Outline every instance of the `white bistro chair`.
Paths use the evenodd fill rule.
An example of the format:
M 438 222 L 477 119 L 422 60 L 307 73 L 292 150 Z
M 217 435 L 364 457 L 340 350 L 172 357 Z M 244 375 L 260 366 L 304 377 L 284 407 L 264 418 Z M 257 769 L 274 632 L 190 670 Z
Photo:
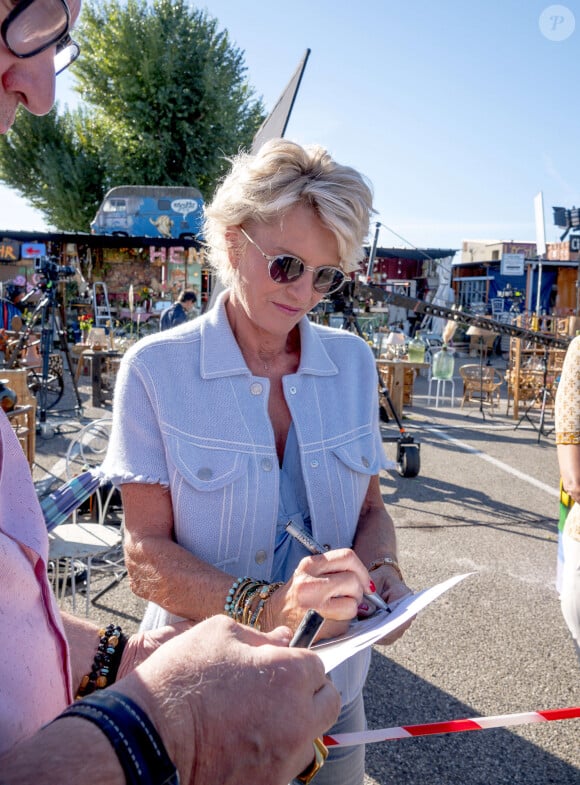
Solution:
M 446 383 L 450 388 L 449 394 L 451 407 L 454 407 L 455 391 L 454 380 L 453 376 L 454 372 L 454 358 L 451 357 L 450 369 L 445 373 L 438 372 L 437 368 L 433 369 L 433 361 L 429 370 L 428 389 L 428 396 L 427 405 L 430 405 L 432 394 L 432 386 L 434 382 L 436 383 L 435 396 L 435 406 L 437 409 L 446 396 Z
M 123 560 L 121 527 L 105 525 L 106 515 L 115 489 L 103 487 L 97 478 L 92 484 L 89 478 L 98 476 L 90 471 L 98 468 L 104 457 L 109 438 L 111 419 L 98 419 L 83 427 L 71 442 L 66 457 L 66 471 L 67 481 L 63 487 L 52 496 L 61 496 L 67 490 L 72 494 L 69 507 L 63 506 L 59 516 L 57 511 L 58 501 L 48 499 L 42 502 L 49 531 L 49 558 L 53 567 L 53 586 L 60 602 L 64 598 L 69 580 L 71 591 L 73 613 L 76 609 L 76 594 L 77 570 L 80 563 L 84 569 L 86 577 L 86 615 L 89 615 L 91 599 L 91 581 L 94 573 L 107 573 L 112 576 L 112 583 L 97 594 L 94 599 L 123 578 L 126 573 Z M 96 504 L 92 516 L 95 520 L 80 523 L 77 518 L 77 510 L 81 503 L 92 496 Z M 54 519 L 65 520 L 72 518 L 70 523 L 61 522 L 54 526 Z M 86 482 L 86 493 L 81 487 L 82 482 Z M 48 513 L 54 516 L 51 524 Z

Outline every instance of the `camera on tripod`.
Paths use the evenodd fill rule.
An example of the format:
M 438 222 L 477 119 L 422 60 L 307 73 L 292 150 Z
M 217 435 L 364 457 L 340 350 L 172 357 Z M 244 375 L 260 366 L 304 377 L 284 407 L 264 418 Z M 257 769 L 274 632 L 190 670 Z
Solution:
M 43 276 L 47 282 L 49 281 L 54 282 L 75 275 L 76 271 L 74 267 L 59 264 L 52 258 L 46 256 L 42 256 L 35 259 L 35 272 Z

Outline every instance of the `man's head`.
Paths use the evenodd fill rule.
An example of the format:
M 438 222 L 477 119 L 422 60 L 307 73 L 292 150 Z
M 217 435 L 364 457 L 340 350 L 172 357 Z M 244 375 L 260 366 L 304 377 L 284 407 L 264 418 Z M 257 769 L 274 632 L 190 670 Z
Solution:
M 19 103 L 35 115 L 47 114 L 54 102 L 55 84 L 55 74 L 70 64 L 78 54 L 78 46 L 69 38 L 69 33 L 80 12 L 81 0 L 20 0 L 8 11 L 4 10 L 10 3 L 4 4 L 0 14 L 0 133 L 6 133 L 12 125 Z
M 197 300 L 197 296 L 195 291 L 186 289 L 179 294 L 178 301 L 188 313 L 196 304 Z

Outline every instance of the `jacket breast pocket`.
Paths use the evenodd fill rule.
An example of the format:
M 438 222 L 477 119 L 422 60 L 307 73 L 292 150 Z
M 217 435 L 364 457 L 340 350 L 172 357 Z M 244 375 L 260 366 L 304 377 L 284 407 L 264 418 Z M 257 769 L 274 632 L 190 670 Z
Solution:
M 369 433 L 356 439 L 334 448 L 333 452 L 340 462 L 348 469 L 353 472 L 359 473 L 368 477 L 378 474 L 381 468 L 381 457 L 378 452 L 376 439 L 373 434 Z
M 378 453 L 376 440 L 372 434 L 368 434 L 334 447 L 332 451 L 333 459 L 330 464 L 333 468 L 333 475 L 331 484 L 333 499 L 331 503 L 334 507 L 334 514 L 339 520 L 343 515 L 350 527 L 356 527 L 362 505 L 366 495 L 371 477 L 380 472 L 382 462 L 381 457 Z M 348 533 L 353 536 L 354 529 Z
M 167 441 L 175 535 L 178 542 L 204 560 L 221 568 L 239 559 L 243 540 L 243 516 L 248 507 L 248 486 L 249 457 L 247 453 L 231 450 L 222 450 L 192 442 L 186 438 L 171 436 Z
M 176 437 L 169 437 L 168 443 L 169 452 L 177 470 L 198 492 L 212 492 L 228 485 L 247 473 L 248 458 L 247 454 L 224 449 L 216 449 L 205 445 L 201 446 L 186 439 L 180 439 Z

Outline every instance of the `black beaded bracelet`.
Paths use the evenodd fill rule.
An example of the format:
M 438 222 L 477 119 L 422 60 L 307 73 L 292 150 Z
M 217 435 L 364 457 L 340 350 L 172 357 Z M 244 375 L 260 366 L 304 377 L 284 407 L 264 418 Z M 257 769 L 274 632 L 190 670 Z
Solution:
M 119 625 L 110 624 L 107 628 L 99 631 L 99 643 L 90 672 L 82 678 L 76 694 L 77 699 L 85 697 L 96 690 L 103 689 L 115 682 L 127 639 Z
M 90 695 L 71 705 L 53 721 L 69 716 L 81 717 L 97 725 L 106 736 L 114 749 L 125 775 L 127 785 L 179 785 L 179 775 L 167 752 L 160 736 L 148 717 L 136 703 L 121 693 L 109 689 Z

